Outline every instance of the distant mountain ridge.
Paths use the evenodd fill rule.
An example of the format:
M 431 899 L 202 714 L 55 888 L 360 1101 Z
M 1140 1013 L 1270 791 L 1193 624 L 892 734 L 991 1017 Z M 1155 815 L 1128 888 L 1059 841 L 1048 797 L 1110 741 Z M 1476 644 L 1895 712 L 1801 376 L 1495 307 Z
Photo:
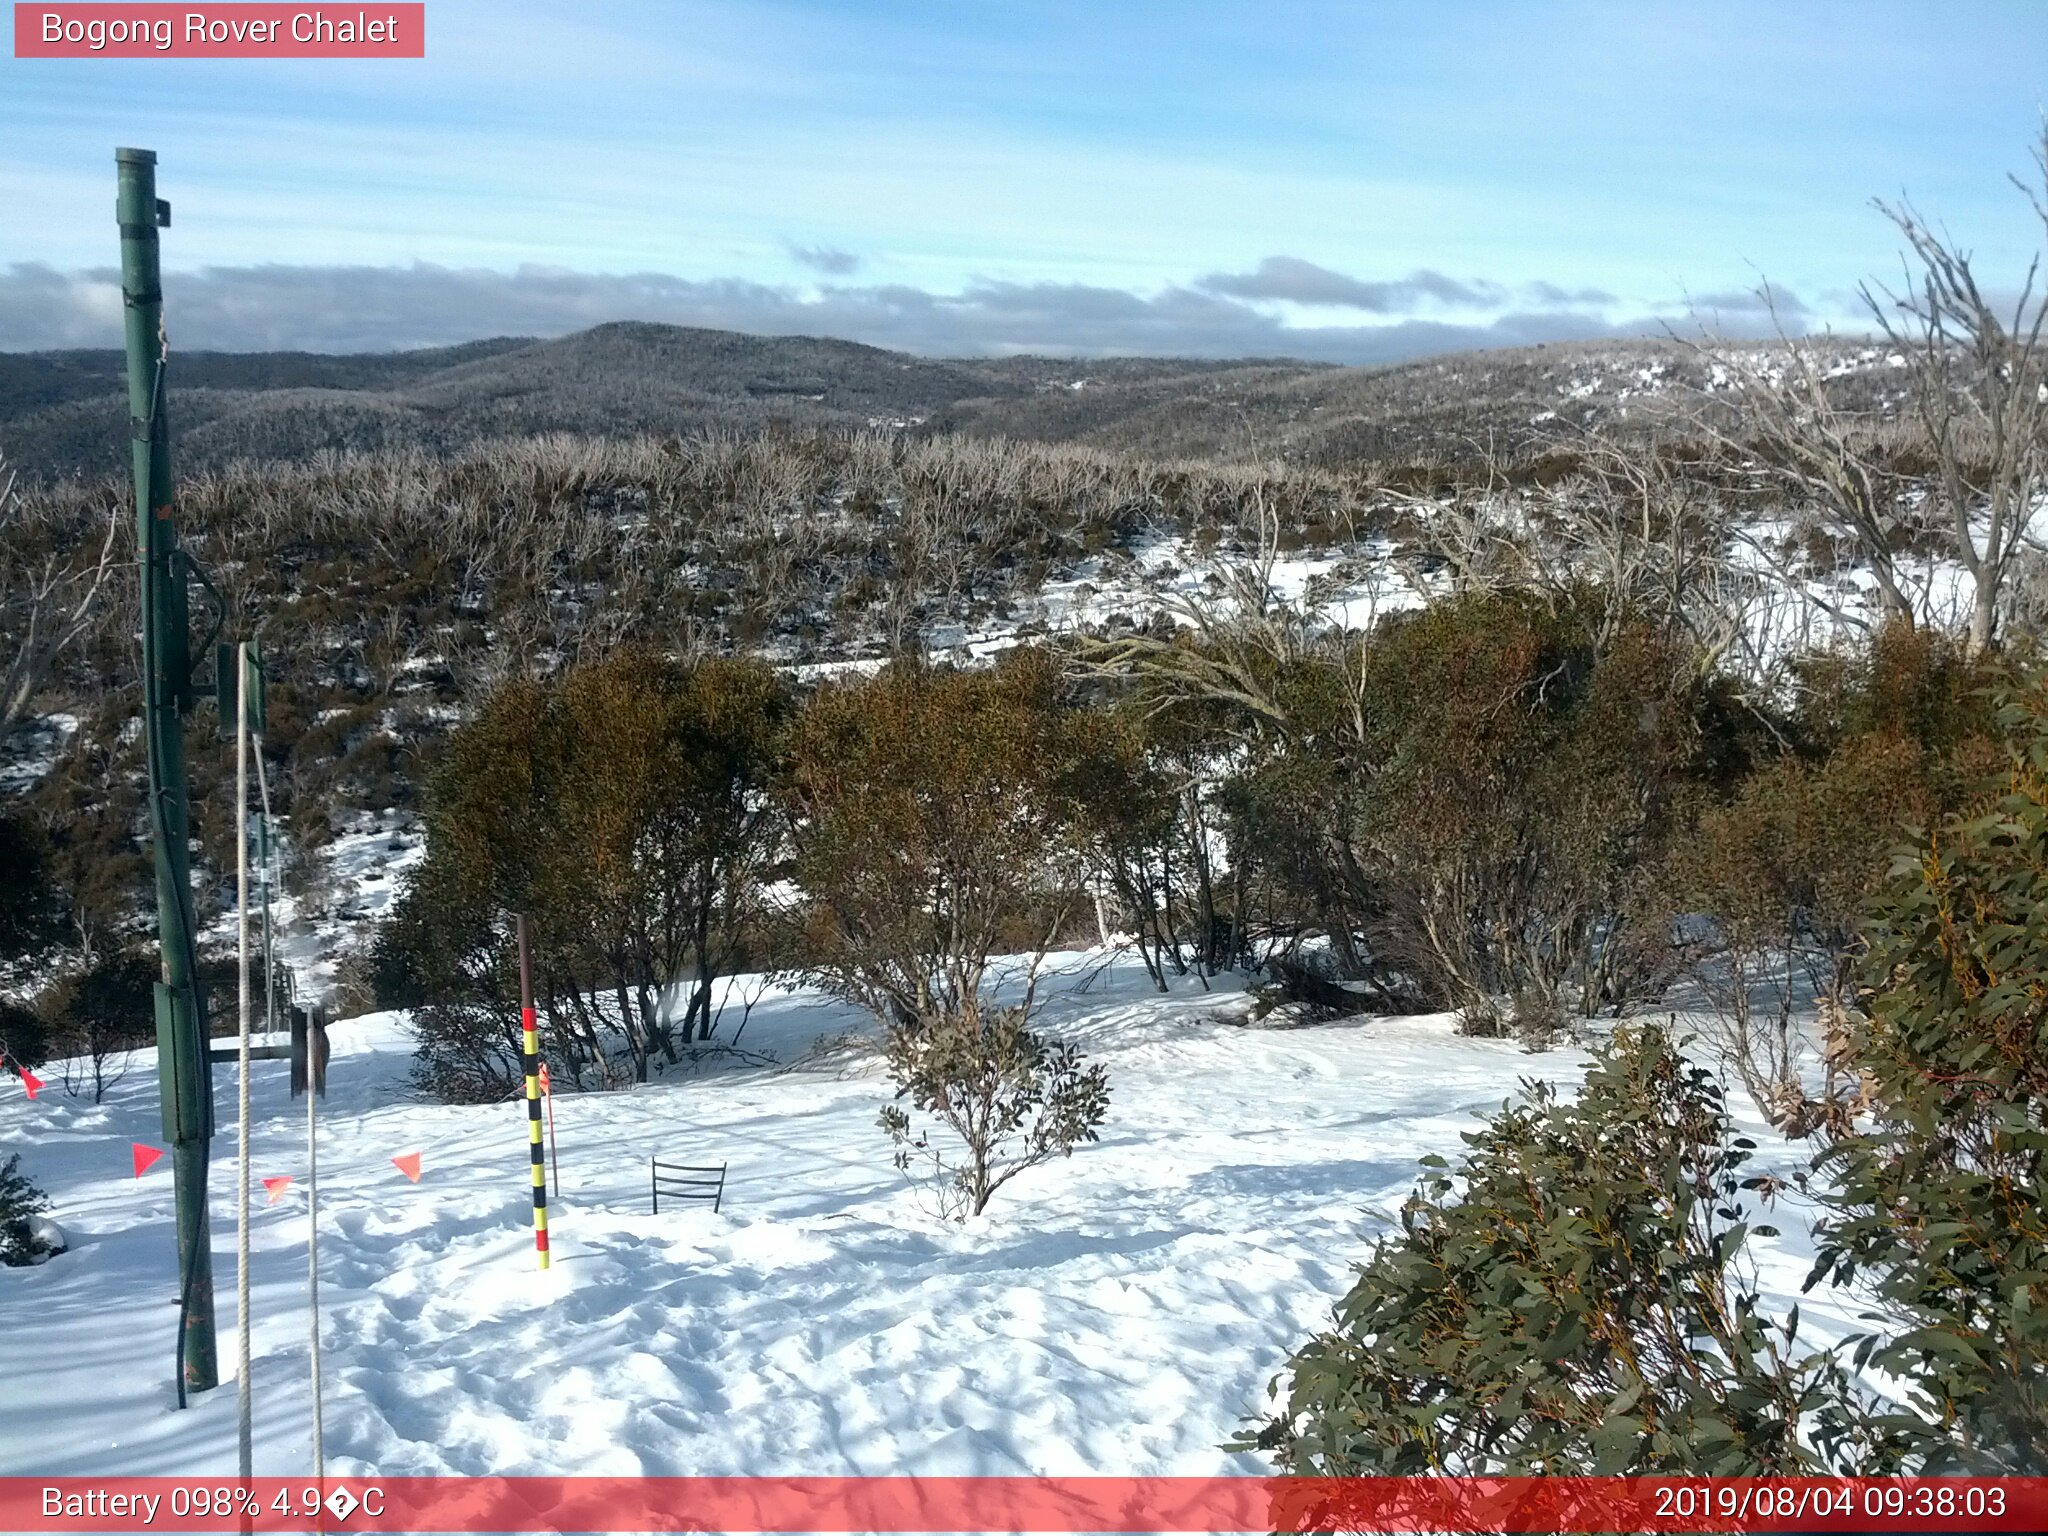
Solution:
M 453 347 L 384 354 L 173 353 L 170 379 L 175 455 L 194 469 L 236 458 L 297 459 L 333 449 L 448 448 L 496 436 L 562 431 L 591 434 L 769 427 L 943 431 L 1075 442 L 1163 457 L 1276 458 L 1326 464 L 1508 446 L 1559 427 L 1657 413 L 1681 387 L 1706 382 L 1702 362 L 1681 345 L 1659 341 L 1575 343 L 1441 357 L 1371 368 L 1346 368 L 1282 359 L 1065 358 L 931 359 L 828 338 L 761 336 L 624 321 L 554 339 L 498 338 Z M 127 409 L 122 354 L 109 350 L 0 354 L 0 452 L 27 478 L 117 474 L 125 463 Z M 1847 371 L 1883 371 L 1875 349 L 1843 343 Z

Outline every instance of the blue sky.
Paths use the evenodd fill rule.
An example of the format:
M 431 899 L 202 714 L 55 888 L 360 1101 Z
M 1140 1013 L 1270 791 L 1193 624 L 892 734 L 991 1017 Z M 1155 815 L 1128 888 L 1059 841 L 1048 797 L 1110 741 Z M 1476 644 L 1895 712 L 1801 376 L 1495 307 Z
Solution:
M 193 345 L 383 348 L 637 318 L 837 334 L 925 351 L 1265 351 L 1363 361 L 1454 346 L 1648 329 L 1695 311 L 1753 327 L 1740 297 L 1764 275 L 1789 293 L 1793 324 L 1852 323 L 1854 283 L 1895 270 L 1896 242 L 1868 199 L 1903 191 L 1975 249 L 1989 275 L 2018 274 L 2042 233 L 2006 175 L 2025 170 L 2048 97 L 2048 5 L 2021 0 L 1933 3 L 1216 3 L 957 3 L 429 0 L 425 61 L 0 60 L 0 348 L 111 343 L 112 147 L 153 146 L 178 220 L 164 241 L 173 316 Z

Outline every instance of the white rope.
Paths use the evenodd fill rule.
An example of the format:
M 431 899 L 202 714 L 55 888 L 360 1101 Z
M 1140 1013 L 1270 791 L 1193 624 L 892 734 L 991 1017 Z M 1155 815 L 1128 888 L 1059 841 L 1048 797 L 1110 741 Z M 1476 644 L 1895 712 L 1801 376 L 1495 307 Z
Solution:
M 251 1375 L 250 1246 L 250 1168 L 251 1070 L 247 796 L 248 756 L 247 642 L 241 642 L 236 648 L 237 750 L 237 856 L 239 1028 L 237 1252 L 238 1356 L 237 1382 L 239 1475 L 246 1480 L 253 1475 Z
M 314 1089 L 314 1037 L 308 1020 L 304 1085 L 307 1102 L 309 1358 L 312 1426 L 312 1468 L 315 1479 L 324 1479 L 323 1421 L 317 1250 L 317 1095 Z M 266 872 L 266 975 L 269 992 L 266 1009 L 274 1009 L 276 987 L 273 970 L 274 948 L 270 925 L 270 893 L 281 857 L 276 837 L 263 753 L 263 736 L 255 735 L 255 762 L 270 864 Z
M 312 1462 L 315 1479 L 324 1479 L 324 1463 L 317 1250 L 317 1171 L 315 1093 L 312 1082 L 314 1041 L 309 1018 L 307 1049 L 308 1250 L 309 1337 L 312 1420 Z

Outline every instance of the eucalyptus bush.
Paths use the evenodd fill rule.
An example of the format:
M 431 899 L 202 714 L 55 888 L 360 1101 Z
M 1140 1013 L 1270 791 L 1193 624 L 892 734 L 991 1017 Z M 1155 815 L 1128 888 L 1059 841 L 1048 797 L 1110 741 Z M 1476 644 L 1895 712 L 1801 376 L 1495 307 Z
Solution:
M 2048 1466 L 2048 1217 L 2041 1198 L 2048 1171 L 2048 686 L 2038 681 L 2006 692 L 1999 722 L 2014 743 L 2007 771 L 1969 810 L 1945 819 L 1900 866 L 1875 911 L 1862 976 L 1872 992 L 1855 1047 L 1871 1103 L 1869 1121 L 1822 1156 L 1836 1187 L 1837 1216 L 1825 1228 L 1813 1277 L 1868 1285 L 1889 1326 L 1859 1342 L 1858 1356 L 1910 1380 L 1931 1423 L 1930 1463 L 1935 1469 L 2038 1474 Z
M 1564 1103 L 1542 1082 L 1466 1140 L 1471 1147 L 1455 1173 L 1438 1157 L 1403 1211 L 1401 1235 L 1378 1244 L 1336 1312 L 1336 1325 L 1292 1356 L 1282 1410 L 1234 1448 L 1269 1450 L 1285 1472 L 1323 1477 L 1434 1473 L 1454 1475 L 1871 1472 L 1895 1463 L 1899 1449 L 1829 1356 L 1800 1350 L 1796 1310 L 1780 1322 L 1764 1316 L 1743 1256 L 1752 1211 L 1769 1184 L 1742 1172 L 1754 1144 L 1732 1137 L 1717 1080 L 1686 1060 L 1662 1029 L 1625 1028 L 1598 1055 L 1576 1100 Z

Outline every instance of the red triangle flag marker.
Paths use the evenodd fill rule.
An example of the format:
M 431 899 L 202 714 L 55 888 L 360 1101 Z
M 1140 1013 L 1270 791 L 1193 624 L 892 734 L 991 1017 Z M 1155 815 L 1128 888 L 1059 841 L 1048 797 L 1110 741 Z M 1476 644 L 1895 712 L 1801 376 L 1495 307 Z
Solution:
M 261 1182 L 268 1194 L 267 1204 L 275 1204 L 283 1195 L 285 1191 L 294 1181 L 293 1176 L 282 1176 L 264 1177 Z
M 140 1143 L 132 1144 L 134 1175 L 138 1179 L 164 1155 L 163 1150 Z
M 548 1068 L 546 1064 L 541 1063 L 538 1070 L 538 1086 L 543 1094 L 551 1092 Z
M 421 1154 L 417 1152 L 392 1156 L 391 1162 L 411 1181 L 417 1183 L 421 1176 Z
M 25 1068 L 20 1070 L 20 1077 L 27 1096 L 30 1100 L 34 1100 L 44 1083 Z

